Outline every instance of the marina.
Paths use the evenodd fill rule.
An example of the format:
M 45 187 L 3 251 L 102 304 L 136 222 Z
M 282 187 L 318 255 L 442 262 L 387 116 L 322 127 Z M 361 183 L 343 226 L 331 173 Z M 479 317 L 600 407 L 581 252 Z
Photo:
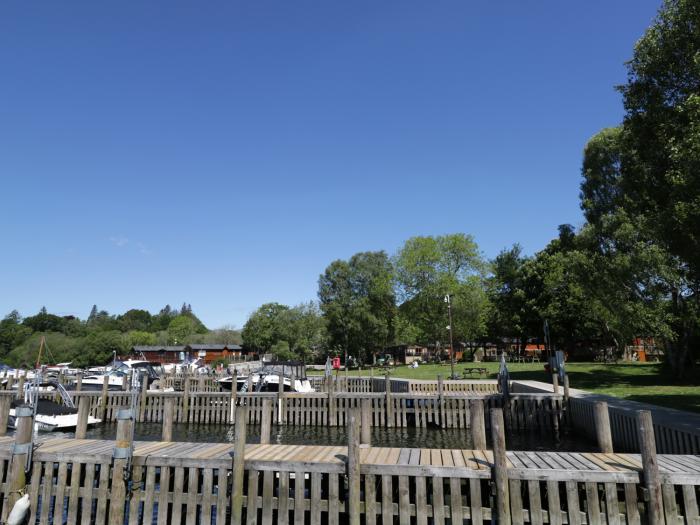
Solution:
M 17 497 L 13 487 L 25 484 L 36 523 L 198 523 L 393 524 L 498 523 L 656 523 L 651 516 L 660 509 L 668 523 L 697 523 L 700 459 L 696 449 L 700 428 L 692 415 L 684 421 L 628 403 L 605 403 L 553 378 L 552 384 L 528 381 L 451 380 L 419 381 L 379 377 L 312 377 L 314 393 L 285 392 L 276 381 L 278 392 L 214 391 L 216 377 L 161 377 L 162 386 L 179 379 L 183 391 L 154 389 L 148 381 L 122 383 L 127 390 L 110 390 L 106 378 L 100 391 L 82 390 L 80 379 L 65 382 L 78 409 L 76 430 L 31 435 L 31 412 L 19 412 L 16 432 L 0 439 L 3 474 L 1 516 L 4 520 Z M 7 407 L 18 393 L 11 389 L 0 392 L 0 427 Z M 636 435 L 625 432 L 624 409 L 635 420 Z M 85 418 L 101 417 L 104 423 L 88 427 Z M 671 438 L 682 429 L 689 436 L 681 440 Z M 41 393 L 42 398 L 56 399 L 56 391 Z M 662 454 L 674 444 L 675 454 Z

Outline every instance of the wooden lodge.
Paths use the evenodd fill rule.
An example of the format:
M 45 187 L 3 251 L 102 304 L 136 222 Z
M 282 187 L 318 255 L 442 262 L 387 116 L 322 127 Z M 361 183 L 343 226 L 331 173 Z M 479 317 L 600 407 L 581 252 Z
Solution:
M 402 364 L 409 365 L 415 361 L 427 362 L 431 355 L 428 348 L 420 345 L 395 345 L 397 346 L 392 346 L 385 349 L 385 354 L 391 355 L 396 365 L 397 364 Z
M 228 361 L 235 360 L 251 357 L 241 345 L 231 344 L 219 344 L 205 343 L 203 344 L 175 345 L 155 345 L 151 346 L 139 345 L 132 347 L 130 352 L 129 357 L 135 359 L 145 359 L 152 362 L 157 362 L 163 364 L 178 363 L 186 359 L 192 360 L 199 359 L 203 359 L 204 363 L 208 365 L 220 359 Z

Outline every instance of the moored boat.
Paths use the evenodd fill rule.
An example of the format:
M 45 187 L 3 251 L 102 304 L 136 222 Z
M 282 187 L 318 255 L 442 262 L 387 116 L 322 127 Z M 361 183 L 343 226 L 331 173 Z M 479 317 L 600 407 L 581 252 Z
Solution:
M 305 364 L 298 362 L 277 362 L 265 364 L 260 370 L 250 374 L 250 381 L 253 392 L 279 392 L 279 379 L 281 374 L 283 382 L 283 391 L 288 392 L 306 393 L 315 391 L 305 373 Z M 248 375 L 235 375 L 236 391 L 245 392 L 248 388 Z M 234 376 L 226 376 L 217 381 L 222 390 L 227 391 L 231 391 L 234 386 Z

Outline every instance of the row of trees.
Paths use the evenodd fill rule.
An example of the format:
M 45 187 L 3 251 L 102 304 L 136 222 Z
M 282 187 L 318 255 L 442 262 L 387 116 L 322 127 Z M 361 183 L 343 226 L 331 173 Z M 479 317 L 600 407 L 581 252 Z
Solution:
M 103 364 L 112 358 L 113 352 L 123 356 L 132 346 L 141 345 L 203 343 L 240 343 L 240 333 L 230 328 L 209 331 L 193 312 L 191 306 L 185 303 L 180 309 L 174 309 L 167 305 L 154 315 L 145 310 L 133 309 L 119 315 L 112 315 L 94 305 L 87 319 L 82 320 L 73 316 L 60 316 L 49 313 L 43 307 L 37 315 L 22 318 L 17 311 L 13 311 L 0 321 L 0 359 L 11 365 L 18 366 L 33 365 L 36 359 L 40 338 L 45 337 L 50 355 L 48 359 L 54 362 L 70 361 L 76 366 Z
M 620 126 L 602 130 L 585 145 L 580 196 L 586 223 L 581 227 L 559 226 L 559 235 L 533 257 L 525 257 L 517 244 L 486 263 L 471 236 L 460 234 L 409 239 L 391 259 L 385 252 L 365 252 L 331 263 L 319 279 L 319 309 L 312 308 L 318 346 L 297 351 L 287 340 L 284 316 L 270 339 L 258 338 L 254 321 L 262 314 L 256 311 L 243 332 L 244 342 L 266 352 L 281 347 L 301 357 L 325 346 L 324 352 L 346 351 L 363 359 L 393 343 L 438 343 L 447 341 L 445 295 L 452 295 L 454 338 L 462 341 L 542 338 L 545 319 L 550 327 L 553 344 L 564 349 L 612 347 L 619 351 L 635 337 L 653 337 L 664 345 L 669 366 L 680 376 L 693 372 L 700 337 L 700 69 L 700 4 L 695 0 L 666 0 L 653 24 L 637 44 L 628 66 L 628 82 L 620 88 L 626 112 Z

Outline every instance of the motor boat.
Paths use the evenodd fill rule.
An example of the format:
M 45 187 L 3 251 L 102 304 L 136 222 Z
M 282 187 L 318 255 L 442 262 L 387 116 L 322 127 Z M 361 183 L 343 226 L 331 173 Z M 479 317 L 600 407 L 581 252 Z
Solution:
M 66 430 L 76 428 L 78 421 L 78 410 L 69 394 L 62 385 L 55 381 L 33 382 L 25 385 L 24 400 L 12 400 L 7 426 L 15 430 L 16 426 L 16 409 L 25 406 L 36 406 L 34 421 L 35 428 L 42 431 Z M 44 399 L 39 399 L 38 393 L 52 389 L 59 393 L 62 403 L 58 403 L 52 400 Z M 92 416 L 88 416 L 87 426 L 91 426 L 101 423 L 101 419 Z
M 82 380 L 82 386 L 83 390 L 102 390 L 104 382 L 104 378 L 108 377 L 108 390 L 115 391 L 123 390 L 124 381 L 124 377 L 132 373 L 146 373 L 147 379 L 149 385 L 159 377 L 150 362 L 141 360 L 127 360 L 125 361 L 115 361 L 110 370 L 100 374 L 92 374 L 84 376 Z
M 266 364 L 259 370 L 250 374 L 252 387 L 253 392 L 279 392 L 279 377 L 282 376 L 283 382 L 283 392 L 307 393 L 315 391 L 305 373 L 305 364 L 297 362 L 277 362 Z M 248 375 L 236 375 L 236 389 L 239 393 L 248 391 Z M 227 391 L 232 391 L 234 376 L 228 376 L 222 378 L 217 381 L 222 390 Z
M 186 359 L 178 363 L 169 363 L 161 365 L 165 374 L 178 373 L 203 374 L 208 372 L 203 359 L 199 358 L 197 359 Z

